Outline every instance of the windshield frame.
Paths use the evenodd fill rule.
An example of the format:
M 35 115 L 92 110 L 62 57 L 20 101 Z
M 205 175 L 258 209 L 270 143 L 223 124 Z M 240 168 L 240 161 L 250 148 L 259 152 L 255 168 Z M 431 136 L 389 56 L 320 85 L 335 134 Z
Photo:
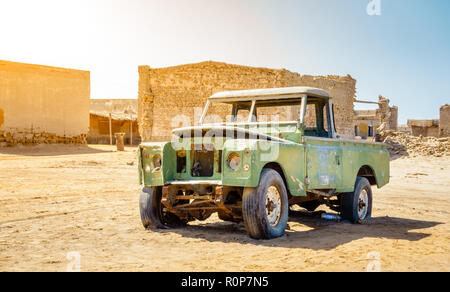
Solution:
M 255 111 L 258 107 L 257 102 L 264 102 L 270 104 L 263 107 L 271 107 L 273 102 L 273 106 L 282 106 L 283 102 L 278 99 L 274 99 L 262 100 L 255 98 L 250 99 L 248 98 L 240 100 L 236 100 L 232 102 L 228 100 L 214 100 L 208 99 L 200 120 L 198 124 L 199 126 L 208 125 L 261 125 L 272 124 L 285 125 L 297 124 L 298 128 L 303 122 L 305 117 L 307 98 L 306 94 L 297 98 L 293 99 L 293 98 L 284 100 L 286 105 L 290 105 L 295 104 L 295 100 L 300 100 L 300 107 L 299 120 L 287 121 L 273 121 L 257 122 L 253 121 Z M 251 106 L 250 108 L 247 122 L 232 122 L 210 123 L 205 124 L 204 121 L 207 115 L 212 103 L 220 103 L 233 104 L 233 109 L 241 102 L 251 102 Z M 231 113 L 234 115 L 236 113 Z

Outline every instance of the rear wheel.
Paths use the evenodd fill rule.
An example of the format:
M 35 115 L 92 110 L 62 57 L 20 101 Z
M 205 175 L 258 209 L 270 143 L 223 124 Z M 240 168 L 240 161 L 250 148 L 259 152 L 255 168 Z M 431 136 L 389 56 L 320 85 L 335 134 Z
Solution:
M 156 227 L 162 229 L 166 229 L 172 227 L 176 227 L 181 226 L 186 224 L 186 221 L 182 220 L 174 214 L 164 210 L 163 206 L 161 202 L 162 194 L 162 189 L 157 187 L 150 188 L 144 188 L 140 195 L 140 211 L 141 219 L 143 226 L 147 229 L 151 227 Z
M 342 194 L 341 214 L 344 219 L 349 220 L 354 223 L 363 223 L 371 219 L 372 207 L 372 191 L 371 186 L 369 182 L 366 178 L 362 177 L 357 177 L 355 188 L 354 192 Z
M 284 182 L 279 173 L 271 169 L 263 169 L 258 187 L 254 188 L 245 188 L 243 196 L 243 204 L 242 208 L 244 221 L 249 236 L 256 239 L 269 239 L 279 237 L 283 235 L 287 226 L 289 208 L 288 203 L 287 191 Z

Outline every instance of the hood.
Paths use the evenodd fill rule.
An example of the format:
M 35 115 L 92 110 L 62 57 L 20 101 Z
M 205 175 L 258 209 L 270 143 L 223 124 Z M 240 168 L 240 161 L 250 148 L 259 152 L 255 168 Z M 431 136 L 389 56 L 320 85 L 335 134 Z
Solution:
M 251 139 L 271 141 L 283 143 L 293 143 L 289 141 L 278 137 L 277 136 L 278 132 L 273 133 L 273 135 L 266 134 L 268 128 L 255 127 L 247 129 L 242 127 L 232 126 L 221 126 L 217 125 L 217 126 L 206 125 L 204 126 L 199 126 L 179 128 L 172 131 L 174 135 L 178 136 L 180 138 L 208 137 L 223 137 L 231 139 Z

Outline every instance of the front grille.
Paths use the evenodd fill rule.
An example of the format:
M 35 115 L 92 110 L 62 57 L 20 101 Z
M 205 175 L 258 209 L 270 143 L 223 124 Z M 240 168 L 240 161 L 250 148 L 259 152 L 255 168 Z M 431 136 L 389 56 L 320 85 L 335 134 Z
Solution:
M 191 151 L 191 173 L 192 177 L 212 177 L 214 172 L 214 147 L 211 145 L 194 145 Z

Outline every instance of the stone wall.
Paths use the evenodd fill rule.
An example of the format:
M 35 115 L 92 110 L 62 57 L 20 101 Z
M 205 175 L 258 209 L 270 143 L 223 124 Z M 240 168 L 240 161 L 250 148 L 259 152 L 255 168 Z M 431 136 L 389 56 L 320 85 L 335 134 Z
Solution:
M 1 146 L 18 144 L 57 143 L 85 143 L 89 127 L 90 72 L 60 68 L 3 61 L 0 61 L 0 140 Z
M 139 66 L 139 87 L 138 114 L 139 130 L 143 141 L 155 141 L 171 139 L 171 130 L 176 127 L 194 125 L 199 119 L 203 108 L 208 97 L 217 92 L 228 90 L 234 90 L 299 86 L 310 86 L 325 89 L 334 97 L 336 116 L 336 127 L 340 134 L 351 136 L 353 132 L 353 101 L 355 94 L 356 81 L 349 76 L 342 77 L 338 76 L 314 76 L 302 75 L 285 70 L 250 67 L 209 61 L 200 63 L 164 68 L 152 68 L 145 66 Z
M 450 137 L 450 105 L 446 104 L 440 108 L 440 120 L 439 124 L 440 130 L 440 137 Z

